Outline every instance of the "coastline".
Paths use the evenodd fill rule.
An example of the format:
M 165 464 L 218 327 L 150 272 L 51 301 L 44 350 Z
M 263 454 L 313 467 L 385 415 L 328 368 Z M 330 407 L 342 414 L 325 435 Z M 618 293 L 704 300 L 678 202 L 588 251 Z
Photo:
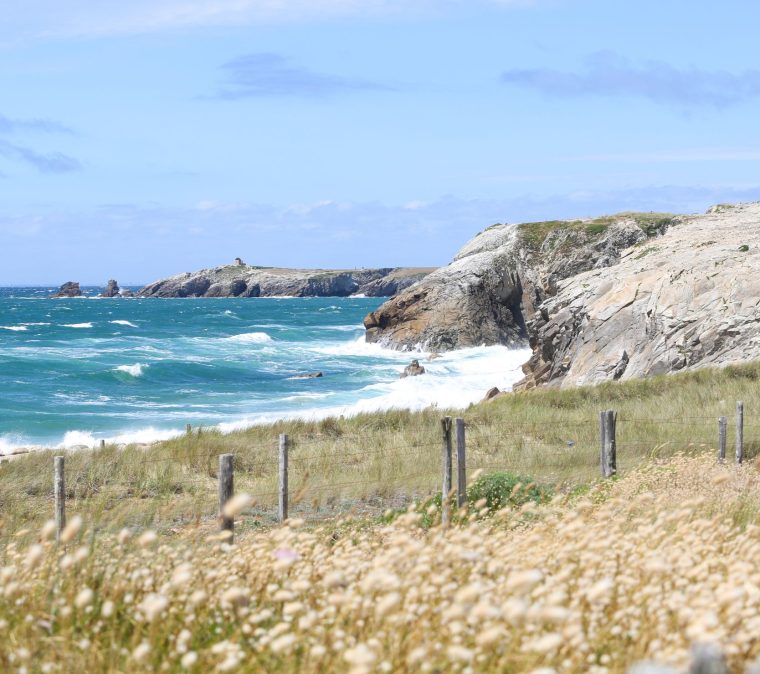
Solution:
M 21 442 L 9 442 L 7 436 L 0 437 L 0 456 L 5 458 L 37 451 L 96 449 L 101 442 L 121 448 L 133 445 L 147 448 L 158 443 L 180 437 L 186 433 L 185 424 L 191 423 L 193 428 L 219 432 L 224 435 L 260 426 L 268 426 L 285 421 L 315 422 L 330 418 L 350 418 L 362 414 L 380 413 L 394 410 L 419 411 L 432 408 L 451 409 L 462 409 L 483 399 L 486 392 L 492 385 L 507 390 L 522 377 L 521 367 L 530 355 L 530 348 L 514 349 L 502 346 L 464 348 L 446 353 L 432 361 L 421 358 L 427 371 L 425 375 L 372 384 L 356 392 L 365 396 L 348 405 L 312 406 L 297 410 L 283 408 L 278 411 L 255 413 L 236 419 L 214 424 L 195 423 L 193 413 L 188 411 L 185 422 L 173 428 L 139 427 L 125 429 L 112 435 L 95 434 L 85 429 L 69 429 L 59 443 L 32 444 Z M 398 361 L 398 373 L 406 362 L 422 353 L 396 351 L 367 343 L 361 338 L 345 344 L 347 352 L 382 351 L 384 355 Z

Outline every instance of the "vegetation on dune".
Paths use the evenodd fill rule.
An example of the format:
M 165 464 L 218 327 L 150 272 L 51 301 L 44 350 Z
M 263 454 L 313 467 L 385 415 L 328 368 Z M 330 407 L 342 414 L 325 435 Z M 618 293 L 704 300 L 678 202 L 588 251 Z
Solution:
M 562 492 L 594 481 L 599 473 L 599 410 L 614 409 L 618 412 L 618 470 L 623 475 L 651 455 L 668 456 L 681 449 L 696 450 L 716 447 L 718 416 L 725 415 L 732 421 L 736 399 L 745 403 L 745 453 L 752 459 L 760 449 L 760 363 L 563 390 L 543 389 L 507 396 L 460 411 L 429 409 L 423 412 L 391 411 L 316 422 L 288 421 L 224 435 L 206 430 L 149 447 L 137 446 L 66 452 L 67 509 L 82 516 L 100 532 L 151 527 L 165 534 L 185 524 L 206 524 L 216 516 L 218 454 L 234 453 L 236 489 L 258 496 L 244 527 L 253 528 L 274 524 L 277 482 L 277 439 L 280 432 L 290 435 L 290 486 L 293 514 L 310 520 L 327 518 L 346 511 L 373 516 L 408 503 L 412 498 L 427 498 L 440 489 L 440 419 L 443 414 L 463 415 L 467 424 L 468 471 L 530 475 L 540 484 L 553 484 Z M 0 463 L 0 544 L 22 530 L 36 531 L 52 514 L 52 468 L 54 451 L 25 455 Z M 729 455 L 733 439 L 733 425 L 729 424 Z
M 95 536 L 76 519 L 65 530 L 60 548 L 51 542 L 52 526 L 45 526 L 34 544 L 7 543 L 0 568 L 0 670 L 11 672 L 326 672 L 564 672 L 623 673 L 634 662 L 648 658 L 684 669 L 692 642 L 718 643 L 737 673 L 760 655 L 760 572 L 755 561 L 760 553 L 760 473 L 754 465 L 719 465 L 711 452 L 648 461 L 620 479 L 595 485 L 584 495 L 556 495 L 550 502 L 491 510 L 478 503 L 450 529 L 420 527 L 424 515 L 438 517 L 435 507 L 413 507 L 387 525 L 342 520 L 309 529 L 298 519 L 281 528 L 238 536 L 231 546 L 218 535 L 189 529 L 170 541 L 149 531 L 139 535 Z
M 524 223 L 517 226 L 522 238 L 532 250 L 538 251 L 550 233 L 560 230 L 575 232 L 581 232 L 592 238 L 601 236 L 612 223 L 631 218 L 649 238 L 658 235 L 667 227 L 677 223 L 677 216 L 667 213 L 645 212 L 624 212 L 613 215 L 603 216 L 588 220 L 560 220 Z

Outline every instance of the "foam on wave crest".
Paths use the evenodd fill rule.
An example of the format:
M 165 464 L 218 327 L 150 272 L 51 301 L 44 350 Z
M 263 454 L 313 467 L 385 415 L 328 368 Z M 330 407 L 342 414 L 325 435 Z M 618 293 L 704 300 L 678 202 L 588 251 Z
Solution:
M 261 332 L 252 332 L 250 333 L 245 333 L 224 338 L 228 341 L 246 343 L 266 343 L 274 341 L 267 333 Z
M 112 324 L 126 326 L 135 328 L 139 327 L 137 325 L 127 320 L 117 319 L 118 320 L 114 320 L 108 321 Z
M 92 322 L 84 322 L 82 323 L 68 324 L 64 324 L 63 327 L 65 327 L 77 329 L 86 329 L 94 327 Z
M 24 325 L 16 325 L 14 326 L 0 326 L 0 329 L 11 331 L 27 331 L 28 327 Z
M 115 371 L 123 372 L 133 377 L 140 377 L 144 373 L 144 369 L 150 366 L 145 364 L 137 363 L 132 365 L 121 365 L 115 368 Z

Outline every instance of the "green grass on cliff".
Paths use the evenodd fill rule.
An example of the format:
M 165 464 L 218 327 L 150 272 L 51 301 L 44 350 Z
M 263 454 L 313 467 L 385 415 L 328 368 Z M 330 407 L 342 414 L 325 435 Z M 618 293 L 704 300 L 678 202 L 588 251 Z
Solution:
M 591 220 L 560 220 L 526 223 L 518 225 L 521 236 L 531 249 L 535 251 L 539 250 L 549 234 L 557 230 L 565 230 L 581 232 L 592 238 L 603 235 L 610 225 L 622 219 L 633 219 L 636 223 L 648 237 L 654 236 L 661 232 L 663 228 L 676 222 L 674 215 L 666 213 L 644 212 L 623 212 L 618 214 L 598 217 Z
M 733 419 L 736 399 L 745 402 L 745 438 L 748 457 L 760 454 L 760 363 L 746 365 L 565 390 L 541 389 L 506 396 L 459 412 L 431 409 L 422 412 L 392 411 L 317 422 L 289 421 L 224 435 L 207 430 L 149 447 L 136 446 L 69 452 L 66 456 L 68 512 L 81 514 L 101 530 L 116 530 L 122 527 L 153 527 L 166 534 L 179 525 L 213 523 L 216 507 L 218 454 L 234 452 L 236 489 L 256 495 L 258 503 L 245 526 L 270 525 L 276 502 L 278 433 L 287 433 L 292 439 L 290 478 L 292 512 L 311 518 L 327 518 L 347 509 L 370 515 L 434 492 L 440 485 L 440 419 L 444 414 L 463 415 L 467 423 L 468 469 L 523 474 L 568 490 L 592 482 L 598 475 L 598 413 L 604 408 L 618 411 L 618 468 L 623 474 L 649 456 L 715 447 L 718 416 L 729 417 L 729 458 L 733 450 Z M 0 464 L 0 540 L 25 529 L 36 531 L 52 514 L 52 450 L 12 458 Z

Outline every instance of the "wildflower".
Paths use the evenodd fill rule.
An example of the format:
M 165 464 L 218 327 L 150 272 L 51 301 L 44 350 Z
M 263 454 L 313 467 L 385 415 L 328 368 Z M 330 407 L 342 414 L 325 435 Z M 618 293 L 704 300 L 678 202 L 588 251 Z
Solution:
M 81 610 L 85 608 L 91 604 L 94 597 L 94 593 L 92 589 L 86 587 L 77 594 L 74 602 L 76 607 Z
M 512 572 L 506 580 L 505 587 L 509 590 L 519 593 L 528 593 L 534 587 L 543 580 L 543 575 L 538 569 L 529 569 L 531 570 L 518 571 Z
M 137 539 L 138 545 L 144 548 L 149 546 L 156 542 L 158 537 L 155 531 L 151 530 L 147 530 Z
M 244 510 L 252 505 L 254 501 L 253 497 L 245 493 L 234 494 L 234 496 L 226 502 L 223 508 L 223 514 L 225 518 L 231 519 L 237 516 Z
M 143 662 L 148 656 L 151 650 L 150 646 L 147 642 L 143 642 L 136 647 L 132 653 L 132 659 L 137 662 Z
M 468 662 L 472 660 L 474 656 L 474 651 L 465 647 L 457 645 L 448 646 L 447 655 L 451 660 L 463 662 Z
M 75 516 L 70 520 L 61 533 L 60 538 L 60 542 L 65 544 L 74 539 L 81 529 L 83 524 L 83 519 L 79 516 Z
M 528 641 L 523 644 L 523 650 L 543 654 L 548 654 L 559 648 L 563 641 L 562 636 L 556 633 L 550 633 Z
M 47 520 L 40 530 L 40 539 L 44 541 L 52 539 L 55 533 L 56 529 L 56 524 L 54 520 Z
M 275 639 L 270 643 L 269 647 L 272 652 L 277 653 L 283 652 L 290 649 L 290 648 L 297 640 L 295 634 L 289 633 L 281 636 Z
M 29 547 L 25 561 L 27 567 L 32 568 L 36 567 L 37 565 L 42 559 L 44 555 L 44 546 L 37 544 L 35 544 Z
M 183 668 L 188 669 L 192 667 L 197 663 L 198 657 L 197 653 L 193 651 L 189 651 L 183 655 L 181 660 L 181 664 Z
M 154 593 L 150 593 L 146 597 L 140 605 L 140 610 L 148 621 L 152 622 L 160 616 L 169 605 L 169 601 L 165 596 Z
M 107 600 L 102 604 L 101 613 L 102 617 L 107 618 L 112 616 L 114 612 L 115 606 L 113 601 Z

